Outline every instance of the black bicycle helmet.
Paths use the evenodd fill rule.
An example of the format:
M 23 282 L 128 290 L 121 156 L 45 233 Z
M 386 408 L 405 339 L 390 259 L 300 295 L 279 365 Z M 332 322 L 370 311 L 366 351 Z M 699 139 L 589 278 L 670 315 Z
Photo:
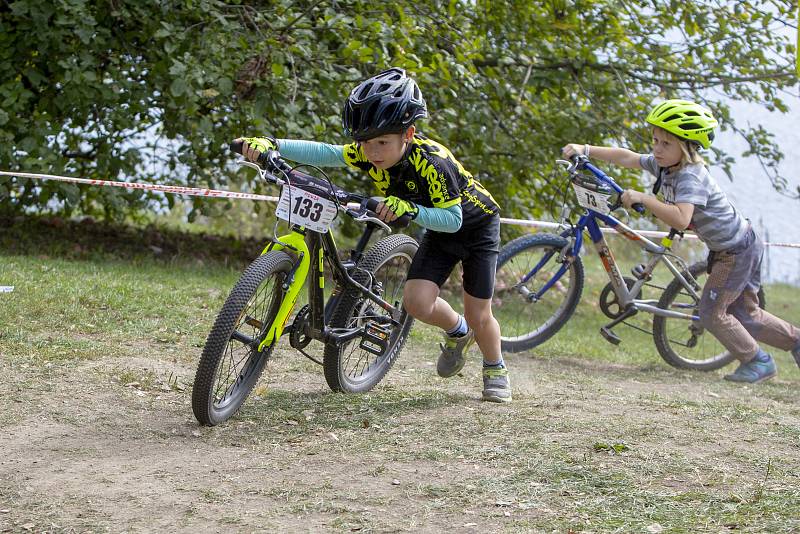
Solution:
M 405 70 L 398 68 L 390 68 L 364 81 L 352 90 L 344 105 L 342 116 L 342 122 L 345 134 L 358 141 L 362 141 L 386 134 L 403 132 L 418 119 L 427 117 L 426 104 L 420 90 L 415 81 L 407 76 Z

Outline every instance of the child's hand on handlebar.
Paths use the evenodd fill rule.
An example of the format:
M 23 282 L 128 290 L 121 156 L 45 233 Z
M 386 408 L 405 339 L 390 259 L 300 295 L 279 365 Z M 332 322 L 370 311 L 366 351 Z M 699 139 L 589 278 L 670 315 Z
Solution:
M 644 200 L 648 195 L 644 193 L 630 189 L 626 189 L 622 194 L 620 199 L 623 205 L 627 208 L 631 208 L 635 204 L 644 204 Z
M 242 141 L 242 155 L 248 160 L 254 162 L 258 162 L 260 156 L 264 153 L 270 150 L 277 150 L 277 144 L 274 139 L 267 137 L 260 138 L 256 137 L 252 137 L 248 138 L 239 138 L 233 142 Z
M 584 155 L 586 151 L 585 150 L 586 145 L 583 144 L 569 143 L 562 148 L 562 155 L 567 159 L 568 159 L 576 155 Z
M 404 215 L 408 214 L 413 220 L 419 211 L 416 205 L 412 202 L 401 199 L 395 196 L 389 196 L 379 203 L 375 212 L 378 218 L 387 223 L 391 222 Z

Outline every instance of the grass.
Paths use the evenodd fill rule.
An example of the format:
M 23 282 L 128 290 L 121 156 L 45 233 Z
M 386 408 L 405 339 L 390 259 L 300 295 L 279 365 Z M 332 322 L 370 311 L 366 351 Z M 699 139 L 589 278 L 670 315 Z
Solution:
M 638 532 L 795 532 L 800 526 L 796 511 L 800 505 L 800 413 L 795 398 L 800 375 L 787 353 L 777 351 L 779 378 L 758 386 L 737 386 L 721 381 L 721 373 L 690 373 L 669 368 L 656 354 L 651 339 L 637 332 L 624 333 L 621 346 L 608 345 L 596 331 L 605 322 L 593 304 L 603 282 L 593 257 L 585 259 L 591 280 L 574 319 L 551 341 L 527 353 L 508 356 L 516 398 L 510 406 L 478 403 L 480 378 L 476 352 L 462 374 L 444 381 L 435 376 L 437 331 L 418 323 L 396 367 L 374 391 L 361 395 L 331 394 L 318 367 L 282 344 L 243 411 L 225 424 L 211 428 L 197 426 L 191 414 L 190 395 L 195 366 L 210 325 L 241 269 L 212 254 L 163 257 L 134 250 L 120 256 L 97 250 L 76 258 L 65 249 L 43 256 L 35 250 L 7 249 L 0 254 L 0 285 L 15 285 L 14 293 L 0 295 L 0 395 L 4 416 L 0 422 L 0 522 L 13 531 L 126 530 L 349 531 Z M 798 324 L 798 287 L 768 287 L 769 309 Z

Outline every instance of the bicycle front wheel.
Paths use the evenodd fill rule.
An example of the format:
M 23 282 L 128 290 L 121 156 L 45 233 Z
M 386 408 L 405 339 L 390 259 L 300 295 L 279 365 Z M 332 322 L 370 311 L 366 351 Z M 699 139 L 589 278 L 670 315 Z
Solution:
M 666 362 L 676 368 L 706 371 L 716 370 L 730 363 L 734 358 L 714 336 L 700 325 L 699 321 L 659 316 L 653 316 L 653 332 L 655 344 L 660 355 Z M 668 310 L 677 311 L 695 316 L 699 316 L 699 299 L 692 296 L 677 277 L 667 287 L 659 300 L 658 307 Z M 700 289 L 696 290 L 698 297 L 702 294 L 703 284 L 707 277 L 705 261 L 689 266 L 689 272 L 698 282 Z M 763 299 L 763 293 L 759 293 L 759 298 Z
M 520 237 L 508 243 L 501 249 L 498 260 L 492 306 L 492 310 L 501 327 L 501 351 L 513 353 L 527 350 L 537 346 L 556 334 L 573 314 L 581 296 L 584 280 L 584 271 L 580 257 L 571 257 L 566 271 L 538 300 L 532 297 L 551 280 L 562 265 L 559 261 L 560 252 L 567 244 L 567 239 L 553 234 L 540 233 Z M 538 271 L 528 279 L 524 279 L 538 266 Z
M 341 343 L 328 342 L 325 347 L 324 362 L 325 379 L 333 391 L 357 393 L 369 391 L 384 377 L 396 360 L 405 343 L 414 319 L 403 310 L 399 325 L 391 327 L 387 348 L 377 355 L 361 347 L 361 337 Z M 354 280 L 367 287 L 391 304 L 400 306 L 402 302 L 403 288 L 411 262 L 418 248 L 418 243 L 410 237 L 400 234 L 393 234 L 379 241 L 365 254 L 352 274 Z M 333 328 L 358 328 L 386 316 L 387 312 L 353 288 L 344 288 L 332 313 L 329 326 Z
M 284 296 L 281 286 L 286 279 L 293 265 L 291 257 L 283 251 L 273 251 L 257 258 L 244 272 L 232 290 L 218 315 L 206 341 L 196 374 L 192 394 L 192 405 L 195 416 L 201 424 L 212 426 L 223 422 L 236 413 L 256 384 L 277 342 L 259 352 L 258 347 L 266 330 L 273 322 Z

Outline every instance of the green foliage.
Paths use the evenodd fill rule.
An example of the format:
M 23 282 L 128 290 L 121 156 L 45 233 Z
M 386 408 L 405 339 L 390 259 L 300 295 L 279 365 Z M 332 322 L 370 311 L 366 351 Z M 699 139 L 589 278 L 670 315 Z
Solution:
M 491 189 L 509 215 L 540 216 L 562 184 L 553 179 L 553 161 L 565 142 L 614 143 L 645 151 L 649 136 L 642 121 L 655 96 L 703 99 L 733 129 L 725 101 L 761 101 L 767 109 L 785 111 L 781 90 L 797 82 L 794 65 L 795 44 L 778 29 L 797 9 L 794 1 L 746 2 L 552 1 L 546 2 L 432 1 L 386 4 L 383 10 L 364 0 L 223 2 L 212 0 L 141 1 L 19 0 L 0 4 L 0 168 L 98 178 L 259 190 L 251 175 L 233 171 L 225 144 L 237 135 L 270 133 L 277 136 L 341 142 L 340 106 L 352 85 L 390 64 L 406 68 L 418 79 L 431 109 L 431 118 L 420 126 L 423 131 L 445 143 Z M 160 195 L 0 177 L 0 209 L 17 212 L 27 207 L 119 216 L 173 202 Z M 754 154 L 760 156 L 778 188 L 785 185 L 775 169 L 783 156 L 767 132 L 742 128 Z M 195 199 L 194 210 L 211 215 L 226 208 L 224 203 Z M 346 175 L 343 185 L 367 187 L 354 175 Z M 732 159 L 718 152 L 719 163 L 729 167 Z

